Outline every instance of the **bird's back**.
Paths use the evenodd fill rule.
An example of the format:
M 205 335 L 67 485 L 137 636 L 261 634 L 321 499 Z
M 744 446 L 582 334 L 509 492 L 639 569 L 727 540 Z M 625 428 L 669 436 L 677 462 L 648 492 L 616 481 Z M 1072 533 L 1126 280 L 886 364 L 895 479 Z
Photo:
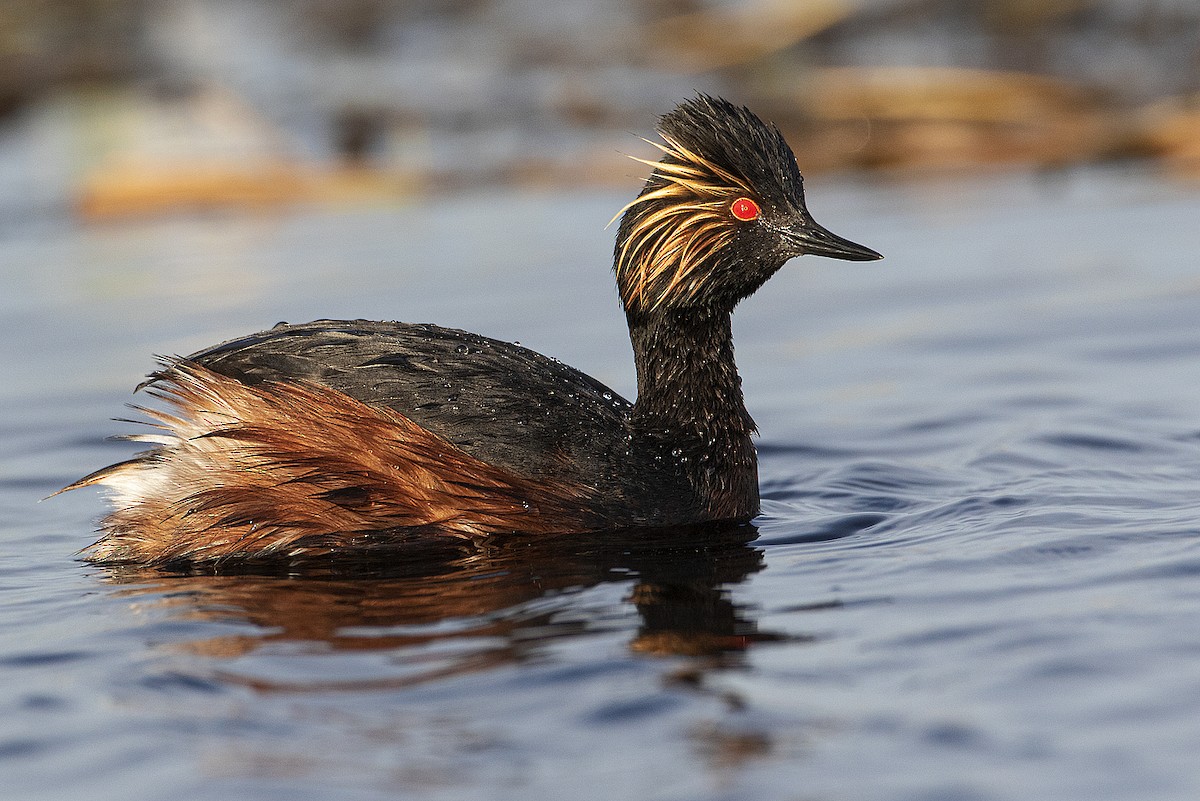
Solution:
M 391 409 L 445 439 L 477 459 L 526 477 L 564 479 L 592 485 L 614 475 L 628 450 L 628 421 L 631 404 L 600 382 L 569 366 L 524 347 L 471 333 L 432 325 L 393 322 L 321 320 L 299 325 L 280 324 L 269 330 L 223 343 L 187 357 L 191 362 L 249 385 L 269 381 L 318 383 L 374 407 Z

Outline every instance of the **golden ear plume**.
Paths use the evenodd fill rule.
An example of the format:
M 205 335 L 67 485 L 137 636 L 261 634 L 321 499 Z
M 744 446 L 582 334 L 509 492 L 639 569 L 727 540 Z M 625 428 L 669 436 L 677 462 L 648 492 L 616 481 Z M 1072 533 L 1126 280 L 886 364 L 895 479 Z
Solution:
M 692 297 L 698 292 L 704 276 L 698 269 L 705 255 L 729 245 L 734 233 L 727 207 L 732 197 L 755 194 L 753 189 L 744 181 L 663 134 L 663 144 L 644 139 L 666 155 L 663 161 L 655 162 L 631 156 L 634 160 L 652 167 L 664 184 L 642 194 L 619 210 L 609 225 L 631 209 L 644 204 L 662 202 L 658 208 L 637 218 L 618 246 L 616 270 L 625 306 L 653 312 L 671 296 Z

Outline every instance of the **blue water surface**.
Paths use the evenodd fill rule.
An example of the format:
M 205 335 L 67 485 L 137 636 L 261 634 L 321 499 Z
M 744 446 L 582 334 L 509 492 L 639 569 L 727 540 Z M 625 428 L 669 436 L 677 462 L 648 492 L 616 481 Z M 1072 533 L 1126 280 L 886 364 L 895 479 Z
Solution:
M 854 264 L 807 258 L 794 262 L 737 311 L 734 327 L 748 404 L 759 425 L 764 514 L 752 526 L 690 538 L 590 538 L 504 543 L 491 551 L 303 574 L 183 576 L 87 567 L 72 555 L 91 541 L 102 504 L 90 490 L 37 501 L 78 476 L 130 453 L 128 444 L 103 441 L 155 353 L 182 353 L 281 321 L 345 316 L 436 322 L 516 341 L 562 358 L 632 396 L 630 354 L 608 267 L 612 233 L 602 227 L 624 200 L 620 195 L 492 192 L 376 208 L 315 208 L 77 227 L 55 218 L 0 232 L 0 352 L 5 376 L 0 401 L 0 799 L 43 799 L 778 799 L 792 801 L 1090 801 L 1200 798 L 1200 309 L 1200 193 L 1133 170 L 1119 169 L 1052 176 L 985 177 L 918 183 L 810 180 L 811 211 L 832 230 L 884 252 L 885 262 Z

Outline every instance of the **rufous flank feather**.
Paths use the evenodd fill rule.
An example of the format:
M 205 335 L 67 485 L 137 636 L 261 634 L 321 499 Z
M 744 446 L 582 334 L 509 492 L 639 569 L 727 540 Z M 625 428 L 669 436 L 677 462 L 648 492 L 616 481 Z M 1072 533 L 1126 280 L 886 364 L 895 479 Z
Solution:
M 267 382 L 251 386 L 181 360 L 158 374 L 150 391 L 166 403 L 170 410 L 142 409 L 161 432 L 149 436 L 159 447 L 80 479 L 68 489 L 94 484 L 104 485 L 116 495 L 115 509 L 102 522 L 106 535 L 86 551 L 92 561 L 158 563 L 254 557 L 309 556 L 351 547 L 378 531 L 427 529 L 442 536 L 476 537 L 510 531 L 533 532 L 587 527 L 587 488 L 523 478 L 483 462 L 395 412 L 371 406 L 318 384 Z

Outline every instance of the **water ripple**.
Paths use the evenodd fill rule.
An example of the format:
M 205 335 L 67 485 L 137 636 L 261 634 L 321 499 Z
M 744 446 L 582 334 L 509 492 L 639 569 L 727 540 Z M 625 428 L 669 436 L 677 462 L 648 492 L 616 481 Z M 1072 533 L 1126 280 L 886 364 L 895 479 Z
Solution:
M 813 543 L 834 541 L 857 534 L 873 527 L 886 520 L 888 516 L 880 514 L 858 513 L 832 518 L 818 524 L 808 522 L 802 527 L 790 526 L 799 529 L 791 534 L 760 537 L 756 542 L 764 546 L 806 543 Z

